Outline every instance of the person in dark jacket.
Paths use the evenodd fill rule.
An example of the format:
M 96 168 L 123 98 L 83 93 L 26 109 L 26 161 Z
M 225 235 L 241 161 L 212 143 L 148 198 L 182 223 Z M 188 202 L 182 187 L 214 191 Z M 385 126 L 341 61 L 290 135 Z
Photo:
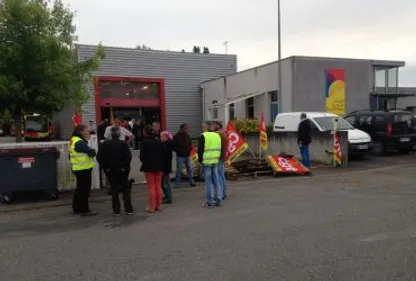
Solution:
M 145 173 L 145 176 L 147 183 L 149 195 L 149 204 L 145 211 L 151 213 L 161 210 L 162 196 L 161 194 L 162 174 L 164 170 L 164 147 L 160 139 L 154 137 L 152 127 L 147 125 L 144 130 L 144 138 L 142 142 L 140 153 L 140 161 L 142 162 L 141 171 Z
M 170 174 L 172 171 L 172 150 L 173 152 L 172 141 L 173 138 L 169 131 L 163 131 L 161 134 L 161 140 L 164 146 L 164 169 L 162 179 L 162 189 L 164 193 L 163 203 L 166 204 L 171 204 L 172 202 L 172 195 L 170 183 Z
M 192 187 L 196 186 L 193 177 L 192 167 L 191 163 L 190 154 L 192 148 L 192 144 L 191 139 L 189 133 L 189 128 L 187 124 L 181 124 L 179 132 L 174 136 L 173 141 L 173 148 L 176 153 L 176 160 L 177 164 L 176 173 L 176 187 L 180 187 L 182 176 L 182 169 L 183 165 L 185 165 L 190 184 Z
M 140 149 L 140 145 L 142 138 L 142 131 L 143 129 L 141 120 L 137 119 L 136 121 L 135 119 L 132 128 L 132 133 L 134 137 L 134 150 L 138 150 Z
M 96 151 L 88 146 L 89 133 L 87 127 L 83 124 L 78 124 L 75 128 L 71 138 L 69 151 L 72 170 L 76 178 L 76 188 L 74 193 L 72 206 L 74 214 L 80 214 L 83 216 L 93 216 L 98 214 L 90 210 L 89 205 L 89 195 L 91 190 L 92 180 L 92 170 L 95 164 L 94 158 L 96 155 Z
M 104 142 L 98 152 L 97 159 L 100 165 L 104 171 L 109 181 L 111 188 L 113 215 L 120 215 L 120 208 L 119 191 L 123 194 L 124 209 L 127 214 L 133 214 L 133 209 L 131 201 L 131 185 L 128 179 L 132 157 L 130 149 L 128 145 L 125 141 L 120 140 L 120 129 L 117 125 L 111 128 L 111 135 L 112 139 Z
M 301 121 L 298 128 L 298 144 L 300 149 L 300 153 L 302 158 L 302 162 L 305 167 L 310 167 L 311 163 L 310 162 L 309 145 L 312 141 L 311 136 L 311 124 L 305 113 L 301 113 Z

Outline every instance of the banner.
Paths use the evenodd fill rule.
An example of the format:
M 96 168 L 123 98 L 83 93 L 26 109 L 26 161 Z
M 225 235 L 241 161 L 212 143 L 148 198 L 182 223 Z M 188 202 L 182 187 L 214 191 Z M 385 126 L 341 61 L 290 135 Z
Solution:
M 337 165 L 341 166 L 342 162 L 342 152 L 340 144 L 340 140 L 339 135 L 337 131 L 335 131 L 334 134 L 335 134 L 334 139 L 334 145 L 333 154 L 335 165 Z
M 248 145 L 245 141 L 241 135 L 236 129 L 232 123 L 233 122 L 229 121 L 226 128 L 227 140 L 227 147 L 226 154 L 227 164 L 231 164 L 233 162 L 239 157 L 248 149 Z
M 310 170 L 307 168 L 302 164 L 294 157 L 281 156 L 277 155 L 270 155 L 272 156 L 268 156 L 268 161 L 271 166 L 272 166 L 276 173 L 297 174 L 301 174 L 305 175 L 310 173 Z
M 266 150 L 268 149 L 268 143 L 267 130 L 265 121 L 264 116 L 264 112 L 262 112 L 261 115 L 259 130 L 259 140 L 261 149 L 265 151 Z
M 190 156 L 191 160 L 195 162 L 196 164 L 198 161 L 198 155 L 196 147 L 193 145 L 192 144 L 191 153 L 190 151 Z
M 81 124 L 83 120 L 82 121 L 82 116 L 80 112 L 78 111 L 76 112 L 75 112 L 72 118 L 73 126 L 75 127 Z
M 329 69 L 325 71 L 326 84 L 325 95 L 325 99 L 326 97 L 325 104 L 326 112 L 331 113 L 342 116 L 346 114 L 346 108 L 345 85 L 345 69 Z

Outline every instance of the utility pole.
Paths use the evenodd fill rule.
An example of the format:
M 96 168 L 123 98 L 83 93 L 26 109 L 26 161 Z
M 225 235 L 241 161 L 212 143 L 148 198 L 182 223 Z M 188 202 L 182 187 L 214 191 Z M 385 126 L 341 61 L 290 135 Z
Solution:
M 225 46 L 225 54 L 228 54 L 228 41 L 226 41 L 222 44 Z
M 282 113 L 282 80 L 281 59 L 281 19 L 280 4 L 280 0 L 276 0 L 278 1 L 278 114 Z

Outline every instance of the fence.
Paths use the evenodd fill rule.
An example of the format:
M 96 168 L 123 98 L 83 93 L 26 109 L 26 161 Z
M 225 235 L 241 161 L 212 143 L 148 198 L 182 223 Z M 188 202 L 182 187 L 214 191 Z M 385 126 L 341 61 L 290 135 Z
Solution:
M 69 157 L 69 141 L 57 141 L 55 142 L 38 142 L 16 143 L 4 143 L 0 144 L 0 149 L 28 148 L 44 148 L 55 147 L 59 153 L 59 157 L 57 161 L 58 183 L 58 187 L 57 187 L 59 191 L 67 191 L 74 190 L 76 185 L 76 180 L 71 168 Z M 99 178 L 99 172 L 98 165 L 96 165 L 93 171 L 92 184 L 92 189 L 100 189 Z M 89 141 L 89 146 L 97 150 L 98 148 L 98 143 L 96 137 L 93 135 Z

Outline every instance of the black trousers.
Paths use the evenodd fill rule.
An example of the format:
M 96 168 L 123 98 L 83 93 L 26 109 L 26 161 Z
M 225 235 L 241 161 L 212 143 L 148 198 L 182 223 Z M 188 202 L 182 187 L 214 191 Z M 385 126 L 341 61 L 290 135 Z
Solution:
M 124 171 L 108 171 L 107 176 L 111 187 L 112 205 L 113 211 L 115 214 L 119 214 L 121 210 L 119 195 L 119 193 L 122 193 L 124 206 L 125 211 L 129 213 L 133 212 L 133 209 L 131 199 L 131 185 L 128 179 L 128 172 Z
M 89 197 L 91 189 L 92 179 L 92 169 L 87 170 L 75 171 L 74 172 L 76 179 L 76 188 L 74 193 L 73 200 L 72 208 L 74 213 L 85 213 L 90 211 L 89 206 Z

